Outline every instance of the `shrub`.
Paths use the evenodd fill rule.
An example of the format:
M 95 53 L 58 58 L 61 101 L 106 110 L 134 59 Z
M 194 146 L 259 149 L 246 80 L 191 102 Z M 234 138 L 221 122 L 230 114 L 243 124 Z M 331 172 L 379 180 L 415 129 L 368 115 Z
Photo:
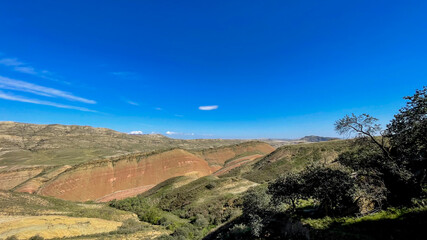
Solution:
M 198 227 L 202 227 L 201 228 L 205 227 L 209 225 L 209 220 L 204 216 L 200 214 L 197 214 L 196 218 L 194 222 L 194 225 Z
M 29 240 L 44 240 L 44 238 L 39 235 L 37 235 L 30 237 Z

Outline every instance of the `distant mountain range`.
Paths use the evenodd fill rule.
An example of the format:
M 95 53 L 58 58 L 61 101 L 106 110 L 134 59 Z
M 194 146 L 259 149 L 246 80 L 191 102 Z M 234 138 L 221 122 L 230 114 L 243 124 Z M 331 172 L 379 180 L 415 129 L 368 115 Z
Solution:
M 302 138 L 296 139 L 260 139 L 260 140 L 268 143 L 272 146 L 277 148 L 278 147 L 286 145 L 298 144 L 303 143 L 308 143 L 321 142 L 334 140 L 338 140 L 340 138 L 329 137 L 325 137 L 321 136 L 309 135 L 311 136 L 306 136 Z

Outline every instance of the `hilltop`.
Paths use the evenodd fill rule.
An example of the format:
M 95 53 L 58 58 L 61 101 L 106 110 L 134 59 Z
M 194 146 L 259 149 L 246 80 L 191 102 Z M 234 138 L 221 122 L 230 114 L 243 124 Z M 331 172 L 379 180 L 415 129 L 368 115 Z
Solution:
M 148 190 L 163 181 L 173 177 L 191 175 L 197 178 L 209 175 L 220 170 L 226 165 L 228 171 L 236 166 L 234 160 L 246 157 L 246 161 L 261 157 L 274 151 L 273 147 L 264 142 L 254 141 L 248 142 L 228 140 L 180 140 L 172 139 L 159 135 L 130 135 L 103 128 L 95 128 L 83 126 L 45 125 L 22 124 L 10 122 L 2 123 L 2 139 L 6 144 L 1 150 L 4 163 L 6 156 L 13 158 L 13 165 L 4 165 L 0 171 L 0 189 L 45 195 L 73 201 L 86 201 L 90 200 L 102 202 L 134 196 Z M 88 151 L 98 151 L 106 156 L 99 157 L 88 155 L 78 161 L 72 158 Z M 21 154 L 28 154 L 33 158 L 27 159 L 23 158 Z M 119 147 L 111 149 L 113 143 L 117 143 Z M 133 153 L 123 153 L 124 149 Z M 137 149 L 146 151 L 135 151 Z M 116 153 L 114 157 L 110 155 Z
M 260 139 L 263 141 L 268 143 L 272 146 L 277 148 L 285 145 L 289 145 L 305 143 L 323 142 L 325 141 L 338 140 L 338 138 L 331 137 L 327 137 L 311 135 L 310 136 L 306 136 L 301 138 L 295 139 L 276 139 L 272 138 L 266 139 Z
M 194 150 L 217 147 L 245 142 L 245 140 L 206 139 L 188 140 L 172 139 L 162 135 L 156 134 L 133 135 L 119 132 L 105 128 L 96 128 L 88 126 L 67 125 L 53 124 L 45 125 L 10 122 L 0 122 L 0 166 L 31 165 L 72 165 L 105 157 L 136 152 L 148 152 L 156 150 L 167 149 L 175 147 L 190 150 Z

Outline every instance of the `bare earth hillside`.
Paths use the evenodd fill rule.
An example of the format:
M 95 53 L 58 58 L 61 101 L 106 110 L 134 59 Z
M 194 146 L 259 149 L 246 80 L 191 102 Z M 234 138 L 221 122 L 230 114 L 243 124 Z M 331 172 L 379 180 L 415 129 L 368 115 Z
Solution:
M 142 192 L 169 178 L 184 175 L 191 173 L 196 173 L 199 177 L 208 175 L 213 172 L 206 161 L 184 150 L 178 149 L 153 154 L 133 154 L 115 158 L 87 163 L 77 166 L 65 172 L 42 187 L 39 191 L 40 194 L 46 195 L 68 200 L 79 201 L 96 200 L 113 193 L 117 192 L 117 198 L 121 198 L 119 191 L 140 187 Z M 135 195 L 141 192 L 136 191 Z

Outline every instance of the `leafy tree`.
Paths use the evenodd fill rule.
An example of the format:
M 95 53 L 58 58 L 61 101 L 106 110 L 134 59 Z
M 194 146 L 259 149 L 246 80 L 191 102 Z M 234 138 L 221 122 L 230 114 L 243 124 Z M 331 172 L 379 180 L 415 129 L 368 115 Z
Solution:
M 277 202 L 284 202 L 291 205 L 293 212 L 296 208 L 296 204 L 298 200 L 304 197 L 303 191 L 301 191 L 304 187 L 304 182 L 302 178 L 301 179 L 301 174 L 289 173 L 288 175 L 279 177 L 278 179 L 269 185 L 268 190 L 271 195 L 272 193 L 273 199 Z
M 250 189 L 244 197 L 243 206 L 243 218 L 248 222 L 248 226 L 252 235 L 256 237 L 260 236 L 263 230 L 263 227 L 268 224 L 271 220 L 271 216 L 275 215 L 275 207 L 271 201 L 271 195 L 267 194 L 267 189 L 263 186 Z
M 347 213 L 354 205 L 355 181 L 349 174 L 340 170 L 319 166 L 308 166 L 301 172 L 297 174 L 292 174 L 288 176 L 282 177 L 269 184 L 269 191 L 276 202 L 284 201 L 292 204 L 293 209 L 295 209 L 295 203 L 297 199 L 309 199 L 309 198 L 319 201 L 320 209 L 327 215 L 331 214 L 333 215 Z
M 246 218 L 250 215 L 258 215 L 262 217 L 269 215 L 270 215 L 270 213 L 274 212 L 274 208 L 271 203 L 271 197 L 272 196 L 267 193 L 267 189 L 265 187 L 261 186 L 261 187 L 252 188 L 245 194 L 243 202 L 243 213 Z
M 392 148 L 393 154 L 399 161 L 406 165 L 411 172 L 415 174 L 417 180 L 421 185 L 424 181 L 426 176 L 427 160 L 427 97 L 427 88 L 425 85 L 422 90 L 417 90 L 413 96 L 408 96 L 403 99 L 408 100 L 406 106 L 399 110 L 399 113 L 394 116 L 394 118 L 388 126 L 387 124 L 387 136 L 390 140 L 390 144 Z
M 364 176 L 365 180 L 370 178 L 380 180 L 388 190 L 387 197 L 388 203 L 393 205 L 400 204 L 406 204 L 410 202 L 411 198 L 418 196 L 421 192 L 421 187 L 425 180 L 426 175 L 427 123 L 427 102 L 426 95 L 427 89 L 425 86 L 422 90 L 417 90 L 413 96 L 405 97 L 408 101 L 407 105 L 403 107 L 383 132 L 378 124 L 376 123 L 377 119 L 367 114 L 346 116 L 335 123 L 335 128 L 338 133 L 343 134 L 351 134 L 356 133 L 359 138 L 366 139 L 376 146 L 379 152 L 368 146 L 360 144 L 358 149 L 341 154 L 337 161 L 343 165 L 352 168 L 360 176 Z M 382 136 L 377 137 L 378 133 Z M 381 194 L 377 197 L 382 198 Z
M 349 211 L 353 210 L 354 204 L 355 181 L 348 173 L 340 170 L 316 166 L 309 166 L 302 172 L 302 176 L 304 183 L 303 193 L 306 197 L 315 199 L 319 201 L 321 209 L 323 209 L 325 214 L 340 215 L 344 213 L 349 213 Z

